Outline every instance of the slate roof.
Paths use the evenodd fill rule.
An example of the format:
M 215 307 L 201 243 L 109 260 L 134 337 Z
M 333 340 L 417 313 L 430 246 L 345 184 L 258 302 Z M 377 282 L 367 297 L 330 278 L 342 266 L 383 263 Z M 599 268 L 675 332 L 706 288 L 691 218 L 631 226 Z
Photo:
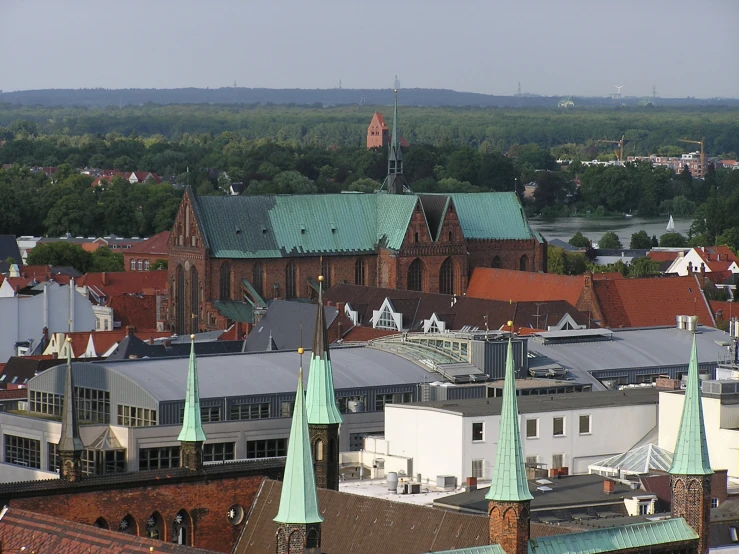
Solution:
M 61 361 L 51 356 L 11 356 L 3 369 L 2 374 L 6 376 L 0 383 L 0 386 L 6 387 L 10 384 L 24 384 L 38 373 L 50 368 L 60 365 Z
M 510 301 L 531 301 L 535 302 L 563 300 L 574 306 L 580 297 L 584 284 L 584 276 L 570 276 L 478 267 L 473 270 L 467 291 L 466 296 L 493 300 Z
M 159 540 L 145 538 L 73 522 L 50 516 L 11 507 L 0 521 L 0 533 L 3 549 L 8 552 L 18 552 L 22 551 L 61 554 L 120 554 L 149 553 L 152 547 L 156 553 L 189 554 L 216 554 L 215 551 L 177 545 Z
M 587 325 L 588 317 L 566 301 L 534 302 L 511 302 L 507 299 L 503 300 L 490 300 L 470 297 L 471 295 L 456 297 L 449 295 L 392 289 L 339 284 L 326 291 L 324 295 L 325 299 L 334 303 L 341 302 L 349 303 L 352 309 L 359 312 L 361 322 L 370 327 L 373 310 L 379 310 L 385 299 L 389 298 L 395 310 L 403 314 L 403 329 L 414 331 L 423 329 L 423 320 L 428 319 L 435 313 L 445 323 L 448 330 L 460 330 L 466 326 L 485 329 L 485 316 L 490 330 L 498 329 L 512 319 L 516 328 L 552 325 L 558 323 L 565 314 L 569 314 L 578 325 Z M 528 273 L 515 271 L 510 273 L 529 275 Z
M 691 275 L 683 277 L 648 278 L 594 281 L 593 288 L 604 316 L 601 326 L 610 327 L 642 327 L 675 325 L 676 315 L 698 315 L 698 324 L 714 326 L 715 322 L 697 277 Z
M 418 197 L 413 195 L 367 194 L 335 194 L 259 196 L 199 197 L 188 191 L 206 246 L 215 258 L 273 258 L 304 255 L 373 253 L 380 246 L 393 250 L 400 250 L 410 218 L 418 202 Z M 476 193 L 443 195 L 453 200 L 465 239 L 532 239 L 533 235 L 515 193 Z M 431 211 L 432 220 L 438 216 L 436 208 Z
M 275 300 L 270 303 L 269 308 L 247 337 L 244 350 L 248 352 L 260 352 L 268 350 L 270 333 L 277 349 L 295 351 L 301 346 L 308 348 L 315 333 L 316 314 L 317 304 L 280 300 Z M 324 306 L 324 313 L 327 327 L 331 326 L 338 314 L 336 307 Z M 302 329 L 302 345 L 301 342 L 301 327 Z
M 395 502 L 387 500 L 339 492 L 327 489 L 318 489 L 318 502 L 321 515 L 324 519 L 321 532 L 321 553 L 326 554 L 377 554 L 379 544 L 384 554 L 415 554 L 471 546 L 482 546 L 488 543 L 488 517 L 454 513 L 423 506 Z M 259 554 L 275 551 L 275 524 L 273 520 L 277 512 L 283 483 L 270 480 L 265 480 L 249 514 L 246 524 L 234 550 L 234 554 Z
M 177 339 L 173 337 L 172 341 L 160 342 L 151 345 L 137 336 L 127 335 L 119 344 L 107 359 L 108 361 L 125 360 L 135 358 L 183 357 L 188 355 L 190 350 L 189 343 L 173 342 Z M 228 341 L 214 341 L 199 342 L 196 338 L 195 351 L 198 356 L 208 354 L 221 354 L 241 352 L 243 341 L 238 340 Z
M 4 263 L 6 259 L 10 257 L 14 259 L 15 263 L 20 266 L 22 263 L 22 258 L 17 243 L 16 237 L 13 235 L 0 235 L 0 263 Z

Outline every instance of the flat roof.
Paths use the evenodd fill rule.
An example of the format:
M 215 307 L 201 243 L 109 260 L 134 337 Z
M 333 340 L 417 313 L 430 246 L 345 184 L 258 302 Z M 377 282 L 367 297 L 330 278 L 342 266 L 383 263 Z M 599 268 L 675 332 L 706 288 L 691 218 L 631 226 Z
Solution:
M 518 403 L 519 414 L 566 411 L 576 409 L 601 408 L 616 406 L 658 404 L 658 390 L 651 388 L 617 391 L 602 391 L 565 393 L 550 395 L 518 396 Z M 503 397 L 475 399 L 449 401 L 435 401 L 419 403 L 397 404 L 389 405 L 393 409 L 397 408 L 406 409 L 429 409 L 459 414 L 465 417 L 476 417 L 496 415 L 500 415 Z
M 657 327 L 653 328 L 613 329 L 611 340 L 540 344 L 535 340 L 529 340 L 528 349 L 557 363 L 568 370 L 603 371 L 621 369 L 633 369 L 655 367 L 685 366 L 689 364 L 693 333 L 673 327 Z M 699 326 L 696 336 L 699 363 L 715 363 L 727 357 L 726 347 L 719 345 L 715 341 L 727 341 L 729 334 L 711 327 Z
M 295 352 L 276 352 L 242 353 L 199 356 L 197 360 L 199 386 L 201 399 L 292 392 L 296 390 L 300 356 Z M 363 347 L 331 348 L 331 356 L 335 390 L 410 384 L 426 382 L 431 379 L 430 373 L 415 363 L 389 352 Z M 112 361 L 99 362 L 105 367 L 127 377 L 138 384 L 159 401 L 175 401 L 185 399 L 189 358 L 182 357 Z M 307 349 L 302 361 L 307 382 L 310 353 Z M 433 379 L 438 381 L 438 375 L 434 374 Z

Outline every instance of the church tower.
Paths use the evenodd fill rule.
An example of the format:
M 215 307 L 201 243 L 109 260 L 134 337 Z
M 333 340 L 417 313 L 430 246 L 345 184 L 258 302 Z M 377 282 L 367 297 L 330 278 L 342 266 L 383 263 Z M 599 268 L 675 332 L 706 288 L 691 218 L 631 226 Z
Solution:
M 178 437 L 181 444 L 181 466 L 194 471 L 202 469 L 203 465 L 203 443 L 207 438 L 202 427 L 199 397 L 199 390 L 197 368 L 194 343 L 194 335 L 191 335 L 191 351 L 190 355 L 182 429 Z
M 343 420 L 336 403 L 332 370 L 322 294 L 323 276 L 319 276 L 319 295 L 312 351 L 311 355 L 306 402 L 306 408 L 312 458 L 315 470 L 315 479 L 317 487 L 339 490 L 339 427 Z
M 274 519 L 276 523 L 276 554 L 319 554 L 321 543 L 321 524 L 323 520 L 319 508 L 312 460 L 304 395 L 302 362 L 298 377 L 298 384 L 294 408 L 278 514 Z M 303 351 L 301 347 L 298 351 L 302 357 Z
M 491 544 L 499 544 L 507 554 L 527 554 L 530 531 L 530 502 L 533 498 L 528 487 L 520 434 L 516 392 L 513 350 L 511 339 L 509 337 L 500 425 L 495 463 L 492 476 L 490 489 L 485 497 L 489 502 L 489 538 Z
M 710 465 L 702 407 L 696 343 L 694 334 L 681 421 L 672 464 L 670 469 L 672 498 L 671 509 L 673 517 L 682 517 L 699 536 L 698 554 L 706 554 L 709 549 L 709 535 L 711 503 L 711 482 L 713 472 Z
M 81 463 L 81 457 L 84 447 L 79 435 L 79 431 L 71 361 L 71 344 L 67 344 L 67 363 L 65 381 L 65 389 L 63 401 L 61 435 L 57 447 L 60 458 L 60 478 L 69 482 L 77 482 L 82 478 Z M 71 342 L 71 338 L 67 338 L 67 342 Z
M 398 105 L 397 101 L 398 89 L 394 90 L 395 95 L 392 132 L 388 160 L 388 173 L 384 185 L 388 193 L 393 194 L 403 194 L 408 188 L 403 173 L 403 156 L 401 148 L 398 121 Z

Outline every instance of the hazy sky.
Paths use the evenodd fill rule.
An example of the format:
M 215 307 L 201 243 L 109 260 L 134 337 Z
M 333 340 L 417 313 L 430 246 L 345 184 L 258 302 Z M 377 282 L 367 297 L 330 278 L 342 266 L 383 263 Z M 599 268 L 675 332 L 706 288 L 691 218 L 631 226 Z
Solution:
M 520 80 L 522 91 L 550 95 L 606 95 L 615 91 L 614 85 L 624 85 L 623 95 L 646 96 L 656 84 L 658 96 L 739 97 L 739 0 L 226 0 L 0 0 L 0 90 L 100 87 L 111 88 L 153 88 L 238 86 L 280 88 L 331 88 L 342 82 L 344 88 L 389 88 L 396 73 L 403 87 L 446 88 L 492 94 L 515 94 Z

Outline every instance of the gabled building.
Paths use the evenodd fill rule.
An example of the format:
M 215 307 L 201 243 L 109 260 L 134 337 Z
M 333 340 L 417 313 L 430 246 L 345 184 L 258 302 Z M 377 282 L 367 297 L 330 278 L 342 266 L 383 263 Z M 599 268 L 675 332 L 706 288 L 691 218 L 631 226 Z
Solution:
M 376 111 L 368 127 L 366 145 L 367 143 L 367 149 L 378 148 L 386 148 L 389 142 L 389 129 L 382 114 Z
M 691 249 L 686 253 L 677 257 L 666 271 L 668 273 L 684 276 L 696 273 L 708 273 L 728 271 L 735 274 L 739 273 L 739 259 L 728 246 L 709 246 L 707 247 L 696 247 Z
M 167 246 L 169 241 L 170 231 L 163 231 L 139 243 L 135 244 L 130 248 L 123 251 L 124 263 L 124 271 L 148 271 L 154 268 L 156 264 L 160 261 L 166 262 L 168 258 L 168 250 Z

